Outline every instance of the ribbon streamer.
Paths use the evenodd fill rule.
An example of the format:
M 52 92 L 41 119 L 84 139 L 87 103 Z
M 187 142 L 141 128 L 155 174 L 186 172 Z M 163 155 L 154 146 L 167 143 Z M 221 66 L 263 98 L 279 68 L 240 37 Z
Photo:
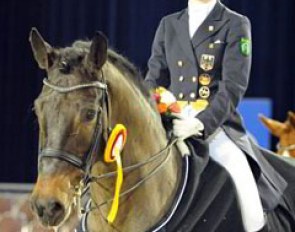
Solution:
M 117 177 L 115 186 L 115 190 L 112 205 L 110 211 L 108 214 L 107 219 L 110 224 L 113 223 L 116 218 L 119 206 L 119 200 L 121 189 L 123 182 L 123 169 L 122 164 L 121 153 L 123 149 L 126 142 L 127 136 L 127 130 L 124 125 L 120 124 L 117 124 L 113 130 L 108 140 L 104 155 L 104 159 L 106 163 L 111 163 L 116 162 L 117 170 Z

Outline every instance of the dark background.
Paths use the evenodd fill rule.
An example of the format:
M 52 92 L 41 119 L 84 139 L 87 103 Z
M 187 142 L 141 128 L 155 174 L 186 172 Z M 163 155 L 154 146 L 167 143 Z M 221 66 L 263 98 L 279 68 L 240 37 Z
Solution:
M 37 170 L 37 139 L 38 129 L 35 117 L 31 110 L 33 101 L 40 91 L 44 72 L 38 69 L 37 65 L 33 59 L 28 40 L 29 31 L 31 27 L 37 27 L 45 39 L 51 44 L 57 46 L 63 46 L 70 45 L 75 39 L 90 39 L 96 30 L 102 30 L 109 38 L 109 42 L 113 49 L 126 56 L 140 68 L 143 74 L 146 70 L 146 64 L 150 54 L 151 45 L 156 28 L 162 16 L 184 8 L 187 4 L 187 0 L 33 0 L 0 0 L 0 7 L 0 110 L 0 182 L 31 182 L 35 181 Z M 246 97 L 267 97 L 273 99 L 273 117 L 280 120 L 285 120 L 287 110 L 295 109 L 295 95 L 294 91 L 295 83 L 295 19 L 295 0 L 226 0 L 222 1 L 232 9 L 248 16 L 252 22 L 253 44 L 253 64 L 251 82 Z

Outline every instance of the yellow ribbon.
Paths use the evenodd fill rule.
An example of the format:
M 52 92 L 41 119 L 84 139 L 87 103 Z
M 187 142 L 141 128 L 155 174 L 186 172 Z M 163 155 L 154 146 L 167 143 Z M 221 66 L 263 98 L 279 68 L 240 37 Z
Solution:
M 124 125 L 120 124 L 117 124 L 113 130 L 110 136 L 105 150 L 104 157 L 105 162 L 110 163 L 116 162 L 117 168 L 117 176 L 115 188 L 115 191 L 111 208 L 108 214 L 107 219 L 110 224 L 113 223 L 116 218 L 119 206 L 119 201 L 120 193 L 123 182 L 123 169 L 122 164 L 121 153 L 123 149 L 126 142 L 127 136 L 127 130 Z

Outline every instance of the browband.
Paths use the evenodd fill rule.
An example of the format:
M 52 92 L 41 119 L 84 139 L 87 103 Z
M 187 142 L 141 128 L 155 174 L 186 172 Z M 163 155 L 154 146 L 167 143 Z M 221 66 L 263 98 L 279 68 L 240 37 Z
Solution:
M 75 86 L 66 87 L 58 86 L 51 84 L 47 78 L 44 78 L 43 80 L 43 84 L 58 92 L 63 93 L 71 92 L 77 90 L 85 88 L 94 87 L 101 89 L 107 90 L 107 85 L 104 83 L 97 81 L 92 82 L 84 84 L 75 85 Z

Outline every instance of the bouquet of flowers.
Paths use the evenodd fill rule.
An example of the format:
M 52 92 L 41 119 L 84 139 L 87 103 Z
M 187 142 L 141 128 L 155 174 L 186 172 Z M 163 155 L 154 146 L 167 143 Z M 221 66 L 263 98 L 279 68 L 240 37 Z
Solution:
M 161 115 L 166 116 L 170 116 L 172 112 L 173 113 L 180 113 L 181 111 L 181 109 L 174 95 L 169 91 L 163 87 L 157 87 L 153 95 L 155 102 L 156 100 L 158 110 Z

